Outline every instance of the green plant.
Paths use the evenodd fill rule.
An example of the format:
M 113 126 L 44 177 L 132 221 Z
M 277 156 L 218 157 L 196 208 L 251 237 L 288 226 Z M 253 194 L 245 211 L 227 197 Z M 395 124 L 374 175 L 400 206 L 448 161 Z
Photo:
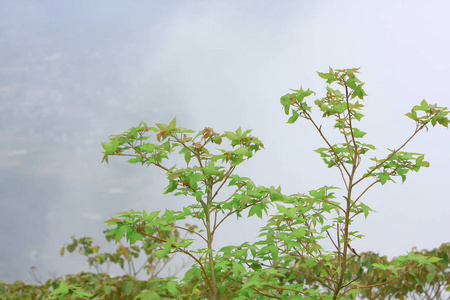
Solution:
M 349 270 L 348 263 L 357 253 L 351 246 L 352 240 L 363 237 L 360 233 L 351 229 L 352 222 L 360 215 L 367 217 L 372 210 L 361 201 L 363 196 L 372 186 L 401 178 L 403 183 L 406 179 L 406 174 L 411 171 L 417 172 L 422 167 L 428 167 L 429 163 L 424 160 L 423 154 L 402 151 L 411 139 L 430 124 L 448 126 L 447 108 L 430 105 L 424 100 L 406 115 L 414 121 L 416 126 L 411 136 L 396 149 L 390 151 L 382 160 L 372 156 L 373 165 L 364 171 L 359 169 L 361 163 L 371 150 L 375 150 L 375 146 L 362 142 L 365 132 L 357 128 L 357 123 L 365 116 L 360 112 L 363 106 L 361 102 L 366 95 L 362 83 L 356 76 L 358 69 L 335 70 L 330 68 L 328 73 L 318 73 L 327 83 L 325 98 L 314 100 L 315 105 L 321 112 L 323 118 L 333 117 L 334 127 L 341 137 L 341 142 L 334 142 L 328 136 L 313 116 L 312 107 L 305 99 L 315 93 L 309 90 L 294 90 L 280 99 L 285 112 L 289 116 L 288 123 L 294 123 L 300 118 L 310 122 L 325 143 L 325 147 L 315 150 L 329 168 L 337 168 L 342 179 L 341 200 L 337 200 L 335 187 L 325 186 L 307 193 L 285 197 L 277 207 L 279 212 L 270 218 L 268 225 L 264 228 L 262 234 L 265 238 L 260 244 L 271 249 L 272 255 L 260 264 L 266 267 L 258 279 L 272 290 L 272 297 L 281 297 L 301 295 L 315 299 L 353 299 L 361 289 L 371 288 L 360 283 L 358 276 Z M 435 257 L 410 254 L 400 257 L 389 265 L 374 264 L 374 267 L 390 271 L 390 277 L 387 282 L 374 284 L 377 286 L 418 272 L 418 267 L 438 261 Z M 268 276 L 267 269 L 278 272 L 276 276 Z M 327 247 L 325 241 L 329 241 L 332 247 Z M 289 282 L 288 289 L 285 282 Z
M 135 277 L 144 270 L 150 278 L 158 277 L 161 271 L 165 268 L 172 258 L 167 255 L 158 257 L 154 255 L 155 248 L 151 245 L 159 242 L 146 237 L 139 243 L 133 245 L 127 246 L 120 240 L 118 241 L 119 245 L 113 253 L 100 253 L 100 246 L 93 245 L 93 239 L 89 237 L 83 237 L 76 239 L 73 235 L 72 243 L 64 245 L 59 253 L 63 256 L 66 250 L 70 253 L 76 251 L 87 258 L 90 267 L 94 267 L 98 274 L 109 273 L 110 265 L 119 265 L 125 274 Z M 166 238 L 173 238 L 176 240 L 180 239 L 178 229 L 170 232 L 164 232 Z M 108 243 L 114 238 L 109 234 L 110 230 L 105 230 L 104 233 Z M 193 230 L 196 226 L 185 224 L 189 230 Z M 145 259 L 143 262 L 138 259 L 144 255 Z M 185 266 L 180 266 L 178 271 Z M 106 264 L 106 268 L 101 267 Z M 187 238 L 186 234 L 183 238 Z
M 384 285 L 378 286 L 371 288 L 361 290 L 360 297 L 368 299 L 416 299 L 429 300 L 433 299 L 438 300 L 448 300 L 450 296 L 450 270 L 449 266 L 450 248 L 450 243 L 445 243 L 438 248 L 430 250 L 413 251 L 416 255 L 421 254 L 427 257 L 436 257 L 440 259 L 437 263 L 420 266 L 414 275 L 410 274 L 406 275 L 404 280 L 388 281 L 390 275 L 388 270 L 377 269 L 372 267 L 373 264 L 378 263 L 384 265 L 388 264 L 388 259 L 384 256 L 382 257 L 374 253 L 362 253 L 360 257 L 356 257 L 350 263 L 350 267 L 354 273 L 360 274 L 360 280 L 363 285 L 372 286 L 380 282 L 388 282 Z M 395 263 L 395 258 L 390 263 Z
M 388 276 L 384 282 L 369 284 L 361 281 L 361 275 L 352 271 L 351 262 L 359 255 L 350 243 L 363 236 L 351 228 L 352 222 L 360 215 L 367 217 L 372 210 L 362 202 L 362 197 L 370 188 L 379 183 L 383 185 L 398 178 L 405 182 L 407 172 L 430 166 L 422 154 L 404 151 L 405 147 L 416 134 L 432 125 L 448 126 L 447 108 L 429 104 L 424 100 L 405 115 L 415 122 L 415 130 L 404 142 L 381 159 L 372 156 L 373 166 L 361 171 L 360 164 L 375 146 L 361 142 L 366 133 L 355 126 L 364 116 L 361 112 L 365 95 L 364 85 L 356 76 L 358 69 L 334 70 L 330 68 L 328 73 L 318 73 L 327 83 L 325 98 L 313 101 L 324 118 L 333 118 L 337 142 L 333 142 L 313 115 L 312 105 L 305 99 L 316 93 L 301 88 L 280 98 L 289 123 L 304 119 L 310 122 L 324 142 L 324 147 L 315 150 L 329 168 L 337 168 L 342 179 L 342 187 L 324 186 L 304 194 L 283 195 L 280 188 L 256 186 L 250 179 L 234 174 L 235 168 L 264 146 L 258 139 L 239 129 L 234 132 L 217 133 L 208 127 L 194 135 L 194 131 L 177 127 L 175 119 L 169 125 L 158 123 L 153 128 L 142 122 L 123 134 L 111 136 L 110 142 L 102 144 L 105 151 L 103 160 L 107 162 L 110 156 L 131 156 L 128 162 L 155 166 L 165 171 L 169 182 L 165 192 L 192 197 L 193 202 L 179 211 L 151 212 L 124 212 L 106 222 L 115 228 L 109 233 L 118 241 L 125 235 L 131 244 L 146 237 L 158 242 L 151 246 L 157 258 L 180 251 L 193 259 L 194 263 L 181 282 L 172 277 L 163 282 L 151 281 L 152 287 L 144 293 L 150 297 L 156 295 L 169 298 L 200 299 L 354 299 L 361 291 L 400 281 L 408 276 L 417 276 L 423 268 L 437 262 L 439 258 L 411 252 L 391 262 L 385 261 L 371 264 L 377 269 L 385 271 Z M 256 216 L 262 218 L 271 204 L 278 210 L 261 230 L 261 241 L 215 249 L 213 243 L 217 230 L 231 216 L 242 217 L 244 210 L 248 210 L 248 217 Z M 192 248 L 192 239 L 175 240 L 163 234 L 176 230 L 187 231 L 204 242 L 203 248 Z M 167 159 L 176 151 L 185 158 L 185 166 L 167 165 Z M 178 225 L 189 218 L 196 219 L 203 225 L 194 230 Z
M 105 151 L 104 161 L 108 162 L 109 156 L 131 156 L 130 163 L 137 163 L 148 166 L 153 165 L 165 171 L 169 182 L 165 192 L 192 197 L 194 202 L 180 211 L 167 210 L 163 213 L 157 211 L 149 213 L 145 211 L 139 212 L 134 211 L 119 213 L 120 219 L 112 218 L 106 222 L 116 227 L 109 232 L 118 241 L 125 235 L 131 244 L 148 237 L 156 242 L 150 246 L 157 258 L 179 252 L 186 254 L 195 262 L 194 266 L 187 272 L 183 280 L 185 284 L 190 286 L 185 295 L 180 295 L 181 288 L 175 279 L 163 284 L 155 284 L 156 293 L 168 297 L 186 297 L 191 299 L 202 297 L 217 299 L 237 288 L 229 281 L 232 272 L 246 269 L 242 264 L 227 261 L 217 253 L 213 246 L 214 237 L 219 227 L 231 216 L 241 217 L 244 210 L 249 209 L 249 215 L 256 215 L 262 218 L 262 211 L 267 209 L 269 194 L 277 191 L 273 188 L 257 187 L 250 179 L 234 174 L 236 167 L 262 148 L 263 144 L 256 138 L 251 136 L 249 131 L 243 131 L 239 128 L 234 132 L 217 133 L 212 129 L 207 127 L 194 135 L 194 131 L 177 127 L 175 118 L 169 125 L 159 123 L 153 128 L 143 122 L 123 134 L 112 136 L 110 142 L 102 144 Z M 205 242 L 202 248 L 189 248 L 193 241 L 192 239 L 173 239 L 165 234 L 177 230 L 185 231 Z M 184 158 L 185 167 L 168 166 L 166 161 L 175 150 Z M 178 225 L 189 218 L 198 220 L 202 226 L 197 229 Z M 148 140 L 150 132 L 156 132 L 155 141 Z M 220 193 L 225 190 L 229 193 L 225 198 Z M 222 148 L 214 149 L 224 144 Z
M 366 286 L 371 286 L 382 282 L 386 284 L 360 290 L 359 295 L 360 299 L 423 299 L 429 300 L 433 299 L 440 300 L 448 299 L 450 277 L 449 266 L 450 244 L 446 243 L 433 250 L 423 250 L 414 252 L 441 258 L 439 262 L 422 267 L 416 276 L 407 275 L 405 280 L 388 281 L 390 276 L 390 271 L 376 268 L 372 264 L 386 265 L 392 263 L 386 257 L 370 252 L 363 252 L 348 261 L 349 272 L 358 276 L 361 283 Z M 82 273 L 74 275 L 66 275 L 62 278 L 52 279 L 37 286 L 25 284 L 21 280 L 9 285 L 0 281 L 0 299 L 8 300 L 25 299 L 48 299 L 53 290 L 59 289 L 63 279 L 68 288 L 65 294 L 59 296 L 69 297 L 69 287 L 81 287 L 92 296 L 86 295 L 79 299 L 131 299 L 137 297 L 145 299 L 154 299 L 160 296 L 151 290 L 151 286 L 145 281 L 136 279 L 127 275 L 119 277 L 111 277 L 106 274 Z M 185 289 L 190 288 L 186 285 Z
M 128 275 L 113 277 L 107 274 L 98 274 L 82 272 L 74 275 L 64 275 L 62 278 L 50 279 L 39 285 L 30 285 L 20 281 L 11 284 L 7 284 L 0 281 L 0 299 L 4 300 L 39 299 L 98 299 L 113 300 L 132 299 L 140 294 L 148 288 L 149 284 L 145 281 L 137 279 Z
M 57 288 L 52 291 L 47 299 L 56 299 L 60 300 L 77 299 L 82 299 L 91 298 L 92 296 L 93 295 L 85 291 L 80 287 L 75 285 L 69 285 L 69 286 L 63 281 L 61 281 L 59 287 Z

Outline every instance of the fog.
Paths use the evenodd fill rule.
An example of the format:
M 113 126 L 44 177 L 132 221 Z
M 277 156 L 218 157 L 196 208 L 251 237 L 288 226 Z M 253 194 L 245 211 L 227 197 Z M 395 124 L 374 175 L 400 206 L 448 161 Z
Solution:
M 181 207 L 190 200 L 161 194 L 166 184 L 164 173 L 156 169 L 127 164 L 125 160 L 111 159 L 109 164 L 102 164 L 101 142 L 144 121 L 169 123 L 175 115 L 180 126 L 195 129 L 211 126 L 217 131 L 249 129 L 265 143 L 265 149 L 239 168 L 236 173 L 253 178 L 256 184 L 282 186 L 284 193 L 304 192 L 325 185 L 339 185 L 338 170 L 327 169 L 313 150 L 324 145 L 306 121 L 288 125 L 278 100 L 281 96 L 301 86 L 323 95 L 325 85 L 316 72 L 336 68 L 361 67 L 361 79 L 366 82 L 365 118 L 360 127 L 367 132 L 366 141 L 377 146 L 379 157 L 387 153 L 385 149 L 398 147 L 414 131 L 414 123 L 403 115 L 424 98 L 429 102 L 449 107 L 450 101 L 446 88 L 450 79 L 448 52 L 450 45 L 448 10 L 450 6 L 446 1 L 276 1 L 15 1 L 0 1 L 0 280 L 33 282 L 28 270 L 35 265 L 39 279 L 89 270 L 84 258 L 74 254 L 59 257 L 59 249 L 73 236 L 93 236 L 97 244 L 106 245 L 102 233 L 106 226 L 103 222 L 117 212 L 132 209 L 156 210 Z M 407 182 L 375 187 L 363 201 L 377 211 L 365 219 L 354 224 L 367 237 L 352 246 L 359 251 L 369 250 L 391 256 L 404 254 L 413 247 L 432 249 L 450 240 L 450 200 L 446 190 L 450 182 L 450 133 L 443 127 L 423 132 L 407 147 L 408 151 L 425 153 L 431 167 L 409 175 Z M 242 223 L 233 222 L 217 240 L 217 246 L 255 239 L 261 222 L 245 223 L 246 232 L 242 232 Z

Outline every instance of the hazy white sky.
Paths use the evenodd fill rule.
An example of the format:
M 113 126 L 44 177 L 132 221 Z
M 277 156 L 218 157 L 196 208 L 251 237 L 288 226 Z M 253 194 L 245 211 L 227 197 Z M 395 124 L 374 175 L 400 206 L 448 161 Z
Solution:
M 124 131 L 140 122 L 169 122 L 175 115 L 180 126 L 198 129 L 208 125 L 218 130 L 251 129 L 265 144 L 266 148 L 241 168 L 238 173 L 252 178 L 256 184 L 282 186 L 284 193 L 304 192 L 325 185 L 339 185 L 338 171 L 327 169 L 313 150 L 323 145 L 307 122 L 288 125 L 278 100 L 292 88 L 310 88 L 322 96 L 325 85 L 315 72 L 336 68 L 361 67 L 360 79 L 366 82 L 366 117 L 359 127 L 367 133 L 366 141 L 377 146 L 379 158 L 387 153 L 384 148 L 397 148 L 414 130 L 414 124 L 403 115 L 424 98 L 429 102 L 450 108 L 450 100 L 446 88 L 450 80 L 450 61 L 448 57 L 450 20 L 447 15 L 450 5 L 447 1 L 89 1 L 13 1 L 0 3 L 0 103 L 2 151 L 0 166 L 2 196 L 0 200 L 1 215 L 0 279 L 11 281 L 18 279 L 29 281 L 28 269 L 32 264 L 40 268 L 42 278 L 50 273 L 74 272 L 86 267 L 75 257 L 58 257 L 59 246 L 69 241 L 71 235 L 89 235 L 101 239 L 102 222 L 116 212 L 126 209 L 153 209 L 176 208 L 182 200 L 160 195 L 165 184 L 164 174 L 156 170 L 127 166 L 125 160 L 113 159 L 109 165 L 100 164 L 102 149 L 100 143 L 110 135 Z M 422 132 L 406 150 L 425 154 L 432 167 L 410 175 L 404 185 L 391 183 L 371 189 L 363 201 L 377 211 L 354 225 L 367 237 L 352 246 L 359 251 L 370 250 L 391 256 L 403 254 L 414 246 L 430 249 L 450 240 L 450 201 L 446 188 L 450 183 L 450 132 L 444 128 L 432 128 L 428 133 Z M 218 242 L 218 246 L 235 238 L 239 243 L 254 237 L 261 224 L 247 224 L 248 237 L 234 225 Z

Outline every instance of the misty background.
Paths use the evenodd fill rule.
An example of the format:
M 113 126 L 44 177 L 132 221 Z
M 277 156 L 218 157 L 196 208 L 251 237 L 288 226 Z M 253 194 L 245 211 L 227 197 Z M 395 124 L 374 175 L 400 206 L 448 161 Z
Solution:
M 449 107 L 450 60 L 449 3 L 445 1 L 130 1 L 47 1 L 1 0 L 0 8 L 0 279 L 9 283 L 19 280 L 34 282 L 28 271 L 34 265 L 40 279 L 88 270 L 86 259 L 76 254 L 59 257 L 59 251 L 72 235 L 95 237 L 94 244 L 106 245 L 102 232 L 107 227 L 103 222 L 117 212 L 133 209 L 150 211 L 179 208 L 189 200 L 161 194 L 166 185 L 165 176 L 159 169 L 127 164 L 125 159 L 110 158 L 110 164 L 101 164 L 102 152 L 101 142 L 144 121 L 168 123 L 176 116 L 178 125 L 197 130 L 210 126 L 217 131 L 249 129 L 265 143 L 265 149 L 237 168 L 237 174 L 252 178 L 256 184 L 282 187 L 285 194 L 304 192 L 325 185 L 340 185 L 338 170 L 327 168 L 313 150 L 324 145 L 307 122 L 301 120 L 290 126 L 278 100 L 281 96 L 301 86 L 315 90 L 321 98 L 324 94 L 325 82 L 316 75 L 331 68 L 361 67 L 360 79 L 366 83 L 365 117 L 359 127 L 367 133 L 365 141 L 378 147 L 377 158 L 386 155 L 386 148 L 398 148 L 414 129 L 414 123 L 403 115 L 424 98 L 429 102 Z M 362 201 L 377 211 L 353 225 L 367 237 L 351 245 L 358 251 L 374 251 L 391 257 L 404 254 L 413 247 L 432 249 L 450 240 L 450 203 L 448 193 L 450 181 L 450 135 L 447 129 L 440 127 L 419 134 L 405 151 L 425 153 L 431 167 L 409 175 L 404 185 L 390 183 L 372 189 Z M 217 237 L 217 248 L 230 243 L 237 244 L 257 238 L 257 230 L 264 222 L 253 221 L 245 223 L 235 222 Z

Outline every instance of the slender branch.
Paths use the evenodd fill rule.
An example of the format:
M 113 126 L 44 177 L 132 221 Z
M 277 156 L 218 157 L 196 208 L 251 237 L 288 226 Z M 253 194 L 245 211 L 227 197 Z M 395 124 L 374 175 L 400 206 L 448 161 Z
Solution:
M 337 153 L 334 148 L 329 142 L 328 140 L 324 135 L 321 130 L 314 121 L 307 111 L 303 110 L 304 114 L 308 117 L 306 118 L 311 121 L 313 125 L 317 130 L 322 138 L 326 143 L 331 150 L 332 150 L 335 157 L 339 162 L 347 174 L 349 177 L 350 175 L 350 174 L 345 166 L 344 162 L 341 159 Z
M 355 278 L 347 283 L 348 284 L 343 285 L 343 288 L 347 287 L 349 285 L 353 282 L 359 279 L 361 276 L 359 276 Z
M 122 156 L 127 156 L 133 157 L 137 156 L 133 154 L 121 153 L 115 153 L 111 155 Z
M 342 133 L 344 136 L 346 146 L 347 144 L 347 149 L 349 152 L 349 154 L 351 154 L 350 141 L 349 141 L 347 136 L 345 127 L 343 122 L 342 126 L 341 124 Z M 340 121 L 344 121 L 346 120 L 345 118 L 350 118 L 350 113 L 348 113 L 346 117 L 344 116 L 344 119 L 342 119 L 340 118 L 340 114 L 338 114 L 338 118 Z M 348 104 L 349 104 L 347 99 L 347 111 L 348 109 Z M 350 134 L 352 134 L 352 130 L 350 130 Z M 352 128 L 349 125 L 350 129 Z
M 287 267 L 279 266 L 277 267 L 281 268 L 286 269 L 289 271 L 309 277 L 318 281 L 320 284 L 329 289 L 331 289 L 331 287 L 323 282 L 325 280 L 327 280 L 333 283 L 335 283 L 337 282 L 330 277 L 326 278 L 327 277 L 318 277 L 314 275 L 312 275 L 312 271 L 309 268 L 307 269 L 311 274 L 299 271 L 293 268 L 291 269 Z M 302 256 L 303 261 L 305 261 L 305 260 Z
M 227 202 L 232 199 L 234 195 L 238 192 L 242 190 L 242 188 L 246 185 L 244 184 L 245 185 L 240 185 L 228 198 L 223 201 L 223 202 Z M 212 209 L 214 210 L 218 208 L 216 207 L 214 208 Z M 235 211 L 237 211 L 236 209 Z
M 354 206 L 359 199 L 373 186 L 379 182 L 381 181 L 379 180 L 375 180 L 375 181 L 365 188 L 363 192 L 355 199 L 352 206 Z M 355 182 L 354 186 L 356 184 Z
M 354 186 L 353 181 L 357 167 L 357 162 L 356 158 L 358 153 L 357 152 L 356 144 L 353 130 L 350 123 L 351 134 L 355 149 L 355 153 L 352 162 L 352 169 L 351 174 L 348 174 L 349 178 L 349 182 L 347 192 L 347 196 L 345 197 L 347 205 L 346 207 L 344 229 L 343 237 L 344 245 L 342 251 L 342 260 L 340 260 L 341 265 L 339 279 L 334 291 L 333 300 L 338 299 L 339 292 L 343 287 L 343 281 L 346 273 L 347 267 L 347 257 L 349 246 L 349 231 L 350 217 L 350 213 L 352 206 L 352 190 Z M 349 99 L 348 89 L 345 84 L 346 94 L 346 98 L 347 104 Z M 351 119 L 349 116 L 349 123 Z
M 363 289 L 376 287 L 385 285 L 396 280 L 400 280 L 403 277 L 407 275 L 410 271 L 408 268 L 406 271 L 401 274 L 400 275 L 400 276 L 392 278 L 383 282 L 375 284 L 365 286 L 361 286 L 353 287 L 349 288 L 346 292 L 347 292 L 354 289 Z
M 357 163 L 358 151 L 358 147 L 356 143 L 356 140 L 354 136 L 354 133 L 352 125 L 352 119 L 349 106 L 350 106 L 349 99 L 350 96 L 348 92 L 348 88 L 347 84 L 345 84 L 346 98 L 347 107 L 348 115 L 348 122 L 351 134 L 353 145 L 354 147 L 353 164 L 355 167 L 356 170 Z
M 225 184 L 235 169 L 237 167 L 233 165 L 232 164 L 222 180 L 222 183 L 218 188 L 212 197 L 212 200 L 216 197 L 221 189 Z
M 226 274 L 223 275 L 222 279 L 218 285 L 218 287 L 222 286 L 223 283 L 225 283 L 225 281 L 229 279 L 229 275 L 231 274 L 232 270 L 231 268 L 230 270 L 228 270 Z
M 354 201 L 351 207 L 353 208 L 356 204 L 357 201 L 373 186 L 381 180 L 377 179 L 371 184 L 367 187 L 366 188 Z M 395 174 L 397 171 L 401 166 L 397 166 L 397 168 L 389 173 L 390 176 Z
M 214 300 L 216 299 L 217 291 L 217 285 L 214 264 L 213 250 L 212 245 L 214 236 L 214 232 L 211 231 L 211 221 L 210 216 L 211 210 L 210 210 L 212 202 L 212 185 L 210 182 L 207 186 L 207 206 L 205 211 L 205 217 L 207 236 L 207 244 L 209 252 L 208 251 L 207 255 L 209 262 L 211 280 L 212 286 L 211 290 L 212 298 Z
M 301 238 L 297 238 L 298 243 L 302 246 L 305 251 L 312 257 L 316 257 L 316 255 L 308 249 L 308 247 L 299 239 Z M 319 260 L 316 260 L 316 261 L 321 267 L 325 269 L 330 277 L 331 277 L 332 273 L 328 266 L 327 266 Z M 292 227 L 289 223 L 288 225 L 290 230 L 293 231 Z M 318 246 L 319 255 L 322 256 L 323 256 Z M 305 222 L 308 227 L 311 230 L 308 232 L 312 232 L 310 226 Z M 317 242 L 315 242 L 316 247 L 317 246 Z
M 376 165 L 372 170 L 365 174 L 357 181 L 353 184 L 354 186 L 356 185 L 363 180 L 371 175 L 374 171 L 380 167 L 394 155 L 397 153 L 406 146 L 415 135 L 424 128 L 425 125 L 420 126 L 422 127 L 417 128 L 413 134 L 396 150 L 395 150 L 383 160 Z
M 204 277 L 207 282 L 212 291 L 213 288 L 213 285 L 211 281 L 208 276 L 205 275 L 208 274 L 204 265 L 200 260 L 187 250 L 181 248 L 177 248 L 172 251 L 177 252 L 181 252 L 187 255 L 193 259 L 201 268 L 205 276 Z M 149 237 L 154 239 L 158 241 L 167 243 L 167 241 L 163 239 L 156 237 L 150 234 L 148 234 L 144 232 L 139 232 L 142 234 Z
M 319 298 L 313 297 L 311 294 L 294 289 L 290 288 L 281 287 L 272 285 L 267 285 L 275 289 L 282 290 L 290 291 L 304 295 L 308 296 L 310 298 L 317 300 L 321 299 Z M 280 297 L 279 299 L 281 299 Z
M 348 188 L 347 179 L 345 177 L 340 165 L 338 165 L 338 168 L 340 172 L 341 176 L 341 178 L 342 178 L 345 185 L 345 187 L 348 191 L 349 186 Z
M 199 154 L 198 153 L 194 151 L 191 147 L 187 146 L 181 139 L 176 136 L 176 134 L 171 134 L 171 136 L 185 148 L 186 148 L 192 153 L 195 155 Z M 193 142 L 198 136 L 198 135 L 192 140 Z
M 212 233 L 212 236 L 214 236 L 216 228 L 217 228 L 218 212 L 220 211 L 216 210 L 214 212 L 214 221 Z
M 328 236 L 332 242 L 335 247 L 338 252 L 339 250 L 339 249 L 337 245 L 335 243 L 333 239 L 329 233 L 327 229 L 326 232 Z
M 340 234 L 339 235 L 340 230 L 339 227 L 340 223 L 338 223 L 340 222 L 336 223 L 336 233 L 337 239 L 336 237 L 338 246 L 337 248 L 338 248 L 337 252 L 338 250 L 338 263 L 340 267 L 341 264 L 341 258 L 342 254 L 340 250 L 341 249 Z
M 265 195 L 265 196 L 255 202 L 248 204 L 247 204 L 243 207 L 240 209 L 236 209 L 229 212 L 222 218 L 213 230 L 212 232 L 214 233 L 219 226 L 229 217 L 235 214 L 236 212 L 245 210 L 246 209 L 253 206 L 254 205 L 261 202 L 261 201 L 267 197 L 267 195 Z M 233 194 L 234 195 L 238 190 Z M 232 195 L 231 197 L 228 199 L 231 199 Z
M 272 294 L 265 293 L 253 287 L 250 288 L 255 291 L 255 292 L 259 294 L 273 299 L 274 298 L 278 299 L 282 299 L 284 298 L 274 295 L 270 295 Z
M 345 209 L 344 209 L 338 204 L 332 202 L 328 200 L 319 200 L 321 204 L 322 203 L 326 203 L 334 206 L 340 210 L 344 213 L 345 213 Z M 323 212 L 323 211 L 324 210 L 320 211 Z
M 187 228 L 179 226 L 175 226 L 177 225 L 173 226 L 178 229 L 181 229 L 189 232 L 198 236 L 204 240 L 206 242 L 208 241 L 199 233 L 193 230 L 191 230 Z

